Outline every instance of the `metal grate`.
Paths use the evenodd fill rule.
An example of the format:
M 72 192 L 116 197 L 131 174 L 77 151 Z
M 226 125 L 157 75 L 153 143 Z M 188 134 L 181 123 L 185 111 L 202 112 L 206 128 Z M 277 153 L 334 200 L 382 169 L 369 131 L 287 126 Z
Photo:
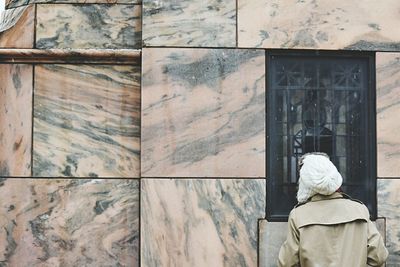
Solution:
M 371 68 L 374 56 L 349 54 L 345 55 L 339 55 L 331 53 L 315 54 L 308 52 L 290 55 L 286 52 L 267 53 L 268 122 L 268 204 L 267 214 L 270 219 L 283 220 L 287 219 L 288 213 L 296 203 L 297 182 L 299 176 L 297 165 L 299 158 L 307 152 L 321 151 L 327 153 L 344 178 L 343 190 L 355 198 L 361 199 L 369 208 L 372 215 L 376 213 L 374 194 L 376 186 L 374 182 L 376 177 L 375 141 L 374 104 L 375 95 L 371 87 L 373 78 Z

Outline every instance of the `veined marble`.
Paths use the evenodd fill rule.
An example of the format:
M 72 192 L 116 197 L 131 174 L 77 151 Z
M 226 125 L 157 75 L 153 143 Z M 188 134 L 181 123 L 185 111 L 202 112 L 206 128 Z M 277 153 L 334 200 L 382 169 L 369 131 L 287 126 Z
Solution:
M 31 140 L 32 114 L 32 81 L 33 75 L 32 66 L 21 64 L 0 64 L 0 177 L 9 176 L 31 176 L 31 152 L 32 144 Z
M 5 10 L 0 16 L 0 48 L 33 48 L 34 38 L 34 9 L 33 5 L 28 7 L 22 7 Z
M 0 32 L 6 31 L 7 30 L 14 26 L 19 20 L 23 14 L 26 9 L 26 7 L 22 7 L 24 8 L 17 8 L 9 10 L 3 11 L 5 12 L 0 12 Z
M 143 50 L 142 107 L 141 174 L 145 177 L 265 177 L 265 59 L 263 51 L 251 50 L 217 49 L 180 49 L 151 48 Z
M 141 5 L 118 5 L 90 4 L 86 5 L 72 4 L 44 4 L 37 6 L 37 25 L 36 46 L 41 49 L 60 48 L 73 48 L 77 49 L 87 48 L 126 49 L 140 48 L 141 44 Z
M 92 3 L 111 4 L 126 4 L 141 3 L 141 0 L 6 0 L 5 3 L 6 9 L 22 6 L 31 4 L 46 3 L 81 3 L 88 4 Z
M 400 266 L 400 198 L 400 179 L 378 179 L 378 216 L 386 217 L 386 245 L 389 251 L 389 257 L 385 267 L 393 267 Z
M 394 0 L 377 1 L 373 0 L 351 1 L 291 0 L 284 1 L 276 0 L 238 0 L 238 47 L 287 48 L 324 49 L 335 49 L 400 51 L 400 26 L 400 17 L 399 13 L 400 1 Z
M 34 115 L 34 136 L 33 175 L 43 177 L 71 176 L 82 177 L 139 177 L 140 161 L 140 86 L 139 81 L 140 69 L 136 66 L 86 65 L 38 65 L 35 70 Z
M 378 177 L 400 177 L 400 140 L 398 132 L 400 128 L 400 122 L 398 119 L 398 114 L 400 114 L 400 53 L 376 53 L 377 77 L 377 139 L 378 173 Z
M 73 266 L 139 266 L 139 181 L 131 180 L 82 180 L 32 179 L 2 179 L 0 181 L 0 266 L 30 266 L 34 267 Z
M 215 267 L 224 266 L 257 266 L 257 227 L 258 219 L 265 216 L 265 180 L 261 179 L 143 179 L 141 183 L 141 266 L 145 267 L 168 266 L 186 266 L 197 267 L 211 266 Z
M 143 0 L 143 40 L 145 46 L 174 46 L 219 47 L 236 47 L 236 0 L 182 0 L 178 1 L 148 0 Z

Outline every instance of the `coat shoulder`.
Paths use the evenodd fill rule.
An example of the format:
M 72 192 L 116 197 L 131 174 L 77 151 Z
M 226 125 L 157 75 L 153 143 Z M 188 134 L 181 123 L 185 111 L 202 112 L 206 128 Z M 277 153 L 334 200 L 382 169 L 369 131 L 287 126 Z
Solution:
M 369 219 L 369 213 L 367 207 L 360 201 L 344 197 L 342 198 L 330 199 L 319 201 L 310 201 L 296 206 L 292 211 L 296 213 L 296 224 L 300 227 L 314 224 L 327 225 L 339 224 L 359 220 L 367 222 Z
M 347 199 L 358 203 L 364 206 L 366 205 L 360 200 L 353 198 L 350 196 L 344 193 L 341 193 L 344 199 Z

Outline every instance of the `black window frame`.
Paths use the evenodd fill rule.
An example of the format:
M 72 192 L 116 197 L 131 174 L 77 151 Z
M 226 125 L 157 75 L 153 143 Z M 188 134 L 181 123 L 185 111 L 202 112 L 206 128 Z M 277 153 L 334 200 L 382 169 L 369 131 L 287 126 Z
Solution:
M 362 58 L 368 60 L 368 80 L 367 111 L 366 117 L 367 129 L 365 146 L 367 147 L 367 160 L 368 158 L 367 169 L 368 177 L 365 177 L 368 191 L 366 193 L 368 197 L 368 203 L 363 203 L 369 208 L 371 220 L 377 219 L 377 149 L 376 126 L 376 73 L 375 52 L 362 51 L 318 50 L 291 50 L 271 49 L 265 51 L 266 61 L 266 79 L 265 83 L 266 93 L 266 111 L 265 122 L 267 127 L 266 138 L 265 142 L 267 146 L 266 157 L 267 176 L 266 189 L 267 194 L 266 209 L 266 214 L 267 220 L 275 222 L 283 222 L 288 221 L 288 214 L 284 216 L 274 214 L 273 209 L 276 200 L 272 199 L 275 188 L 273 188 L 271 173 L 272 168 L 267 168 L 273 164 L 272 159 L 270 145 L 273 141 L 273 132 L 275 125 L 270 117 L 274 116 L 273 111 L 268 107 L 271 107 L 271 96 L 272 84 L 270 84 L 272 80 L 272 71 L 269 71 L 269 66 L 271 66 L 271 60 L 274 56 L 297 57 L 307 57 L 311 58 L 316 57 L 322 57 L 335 59 L 340 58 Z

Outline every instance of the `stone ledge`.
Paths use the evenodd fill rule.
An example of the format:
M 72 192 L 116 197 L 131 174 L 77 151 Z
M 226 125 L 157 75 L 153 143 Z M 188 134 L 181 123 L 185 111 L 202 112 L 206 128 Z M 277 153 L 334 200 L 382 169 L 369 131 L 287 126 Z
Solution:
M 119 64 L 140 64 L 141 50 L 121 49 L 119 50 L 107 49 L 44 49 L 46 50 L 39 49 L 0 49 L 0 62 L 5 63 L 86 63 Z

